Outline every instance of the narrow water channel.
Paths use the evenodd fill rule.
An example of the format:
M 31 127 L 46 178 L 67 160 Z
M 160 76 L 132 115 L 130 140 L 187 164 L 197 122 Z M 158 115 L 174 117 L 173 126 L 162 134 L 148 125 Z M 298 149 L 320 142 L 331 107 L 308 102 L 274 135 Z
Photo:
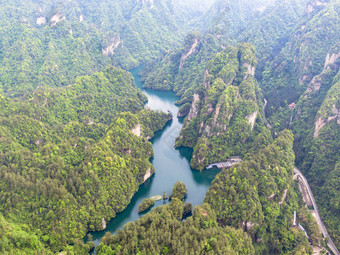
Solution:
M 142 88 L 143 84 L 138 74 L 141 68 L 140 67 L 131 71 L 137 85 L 148 98 L 148 102 L 146 106 L 153 110 L 157 110 L 166 112 L 170 111 L 174 116 L 172 121 L 168 123 L 162 131 L 157 132 L 151 140 L 153 145 L 154 155 L 152 163 L 155 168 L 156 172 L 151 178 L 141 185 L 138 191 L 133 197 L 131 202 L 125 210 L 119 214 L 107 224 L 107 229 L 99 232 L 92 232 L 93 240 L 96 246 L 99 244 L 101 239 L 107 231 L 114 233 L 123 227 L 127 222 L 135 221 L 142 215 L 138 213 L 138 205 L 142 202 L 144 198 L 148 198 L 154 195 L 162 195 L 164 191 L 169 195 L 176 181 L 180 181 L 184 182 L 188 190 L 188 196 L 186 200 L 194 205 L 201 205 L 208 189 L 213 179 L 219 171 L 218 169 L 213 169 L 200 172 L 191 169 L 189 164 L 192 154 L 192 150 L 187 148 L 175 149 L 174 146 L 176 137 L 178 137 L 183 124 L 177 117 L 178 108 L 174 103 L 179 99 L 174 93 L 170 92 L 147 90 Z M 154 207 L 162 205 L 164 201 L 156 201 Z

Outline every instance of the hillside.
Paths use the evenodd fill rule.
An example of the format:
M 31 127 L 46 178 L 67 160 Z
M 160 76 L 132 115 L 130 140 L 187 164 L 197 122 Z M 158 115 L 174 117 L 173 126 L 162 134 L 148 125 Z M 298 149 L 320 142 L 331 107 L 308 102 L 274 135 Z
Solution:
M 263 72 L 263 79 L 261 82 L 261 88 L 265 91 L 265 95 L 268 99 L 268 104 L 267 115 L 274 128 L 279 130 L 288 127 L 290 116 L 290 111 L 288 105 L 294 102 L 296 103 L 314 77 L 320 74 L 324 68 L 326 57 L 330 49 L 336 45 L 340 40 L 339 9 L 340 7 L 337 1 L 312 1 L 307 6 L 304 15 L 289 37 L 285 46 L 265 68 Z
M 293 119 L 292 126 L 298 137 L 295 143 L 295 149 L 298 154 L 297 162 L 304 169 L 309 180 L 316 193 L 317 203 L 322 207 L 321 213 L 332 237 L 339 247 L 339 237 L 340 231 L 338 227 L 339 223 L 338 215 L 340 213 L 338 204 L 339 190 L 339 160 L 340 156 L 339 139 L 340 126 L 339 115 L 339 67 L 339 63 L 330 63 L 321 74 L 313 79 L 303 96 L 299 101 L 296 109 L 293 114 Z M 306 122 L 310 128 L 305 129 Z
M 339 125 L 337 116 L 339 96 L 338 92 L 339 68 L 339 49 L 340 35 L 339 13 L 340 7 L 338 1 L 311 1 L 307 6 L 303 17 L 294 30 L 283 49 L 265 69 L 263 73 L 263 79 L 260 83 L 268 102 L 267 113 L 269 121 L 275 130 L 290 127 L 293 131 L 295 136 L 294 147 L 296 154 L 296 163 L 303 171 L 310 182 L 318 204 L 321 208 L 320 213 L 335 243 L 339 246 L 339 220 L 337 216 L 339 212 L 337 198 L 339 194 L 337 190 L 338 179 L 336 174 L 337 170 L 336 166 L 339 160 Z
M 180 48 L 171 50 L 158 61 L 153 62 L 145 69 L 145 87 L 162 90 L 172 90 L 182 97 L 181 103 L 191 102 L 193 94 L 192 90 L 202 82 L 206 63 L 217 53 L 240 42 L 248 42 L 254 45 L 256 50 L 256 56 L 259 61 L 260 72 L 255 73 L 261 77 L 261 72 L 265 65 L 266 61 L 271 60 L 285 45 L 287 39 L 303 15 L 307 1 L 286 0 L 286 1 L 217 1 L 213 4 L 208 12 L 200 18 L 195 26 L 198 31 L 188 34 Z
M 131 75 L 125 71 L 115 68 L 109 68 L 92 76 L 78 77 L 74 85 L 58 89 L 39 89 L 21 98 L 11 99 L 1 96 L 1 106 L 0 127 L 1 133 L 0 158 L 1 162 L 0 171 L 0 210 L 5 217 L 18 224 L 25 224 L 27 231 L 34 233 L 46 245 L 54 252 L 67 248 L 67 244 L 82 243 L 82 239 L 89 230 L 100 230 L 105 228 L 106 222 L 126 207 L 141 183 L 145 182 L 145 176 L 155 171 L 149 160 L 153 154 L 151 143 L 147 140 L 158 130 L 162 128 L 171 116 L 142 109 L 146 98 L 135 86 Z
M 227 225 L 237 228 L 241 228 L 252 237 L 254 246 L 257 250 L 257 254 L 298 254 L 298 252 L 308 252 L 309 248 L 309 244 L 301 232 L 295 230 L 292 226 L 291 221 L 294 210 L 298 209 L 293 179 L 294 154 L 293 149 L 293 140 L 292 131 L 284 130 L 275 141 L 252 155 L 249 159 L 230 169 L 224 169 L 213 181 L 204 201 L 209 204 L 216 214 L 220 225 Z M 308 233 L 315 235 L 316 233 Z

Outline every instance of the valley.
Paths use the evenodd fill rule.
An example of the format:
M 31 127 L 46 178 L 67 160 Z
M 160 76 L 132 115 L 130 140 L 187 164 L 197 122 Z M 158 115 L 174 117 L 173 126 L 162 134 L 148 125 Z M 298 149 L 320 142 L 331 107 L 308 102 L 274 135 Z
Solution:
M 105 235 L 106 232 L 115 233 L 127 223 L 135 221 L 144 214 L 138 214 L 138 206 L 144 198 L 149 198 L 156 195 L 163 195 L 164 192 L 169 195 L 174 184 L 178 181 L 182 181 L 186 185 L 188 192 L 186 201 L 195 205 L 201 205 L 212 180 L 214 179 L 219 170 L 215 168 L 208 171 L 199 172 L 191 168 L 189 163 L 191 158 L 192 151 L 187 148 L 175 149 L 175 140 L 178 136 L 183 124 L 181 120 L 177 118 L 178 107 L 174 103 L 179 99 L 172 92 L 168 92 L 145 90 L 142 87 L 143 83 L 140 80 L 139 72 L 142 67 L 140 67 L 131 71 L 137 85 L 149 99 L 144 107 L 156 111 L 171 112 L 173 118 L 162 130 L 157 132 L 151 140 L 153 147 L 154 155 L 151 161 L 155 169 L 155 174 L 142 184 L 126 209 L 115 217 L 111 222 L 109 222 L 105 231 L 99 232 L 92 232 L 93 240 L 96 246 L 100 243 L 101 238 Z M 154 207 L 165 204 L 162 199 L 161 201 L 156 201 Z
M 199 2 L 191 0 L 114 0 L 30 1 L 2 0 L 0 7 L 0 254 L 112 255 L 125 254 L 284 254 L 313 254 L 313 249 L 338 255 L 340 246 L 340 70 L 340 4 L 338 0 L 203 0 Z

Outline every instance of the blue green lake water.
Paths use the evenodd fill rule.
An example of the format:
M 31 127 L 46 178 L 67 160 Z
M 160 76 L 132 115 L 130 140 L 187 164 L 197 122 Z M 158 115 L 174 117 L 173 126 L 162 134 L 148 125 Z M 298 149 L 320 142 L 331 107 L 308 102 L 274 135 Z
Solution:
M 169 195 L 176 181 L 180 181 L 184 182 L 188 190 L 188 196 L 186 200 L 194 205 L 201 205 L 208 189 L 212 181 L 215 177 L 219 170 L 215 168 L 201 172 L 191 169 L 189 163 L 192 156 L 192 150 L 188 148 L 175 149 L 174 147 L 176 136 L 177 138 L 183 125 L 180 119 L 177 118 L 178 107 L 174 103 L 179 99 L 173 92 L 169 92 L 149 90 L 142 89 L 143 84 L 138 74 L 141 67 L 130 71 L 135 79 L 136 85 L 147 95 L 148 99 L 146 106 L 153 110 L 158 110 L 166 112 L 169 111 L 173 114 L 173 120 L 166 125 L 163 130 L 156 133 L 154 137 L 150 140 L 153 143 L 154 157 L 151 161 L 156 171 L 154 175 L 142 185 L 134 196 L 126 209 L 109 222 L 105 230 L 98 232 L 92 232 L 93 240 L 97 246 L 106 232 L 115 233 L 118 229 L 122 229 L 125 224 L 136 220 L 143 215 L 138 214 L 138 205 L 146 198 L 156 195 L 162 195 L 164 191 Z M 163 204 L 163 201 L 156 201 L 153 208 Z

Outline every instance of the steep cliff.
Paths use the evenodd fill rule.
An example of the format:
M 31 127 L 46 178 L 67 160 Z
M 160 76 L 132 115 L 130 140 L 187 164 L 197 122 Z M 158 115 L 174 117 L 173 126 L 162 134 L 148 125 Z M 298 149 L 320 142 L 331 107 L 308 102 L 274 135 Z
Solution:
M 248 44 L 242 44 L 237 47 L 231 47 L 218 54 L 211 60 L 207 64 L 204 80 L 202 80 L 200 89 L 194 94 L 190 111 L 185 120 L 185 125 L 176 144 L 178 146 L 188 146 L 194 148 L 193 157 L 191 163 L 192 167 L 201 170 L 211 163 L 223 161 L 232 156 L 241 155 L 243 156 L 260 147 L 266 145 L 266 140 L 270 140 L 270 132 L 265 128 L 262 115 L 262 96 L 257 83 L 253 75 L 257 63 L 254 48 Z
M 316 76 L 321 74 L 328 61 L 332 61 L 332 54 L 326 57 L 332 47 L 334 47 L 340 40 L 340 26 L 339 21 L 340 5 L 335 1 L 311 1 L 305 11 L 304 15 L 297 24 L 293 32 L 289 37 L 286 44 L 269 65 L 264 69 L 263 78 L 260 83 L 263 90 L 268 101 L 267 114 L 275 129 L 282 129 L 288 127 L 290 115 L 292 114 L 287 106 L 293 102 L 297 103 L 300 97 L 311 84 L 317 89 L 317 80 Z

